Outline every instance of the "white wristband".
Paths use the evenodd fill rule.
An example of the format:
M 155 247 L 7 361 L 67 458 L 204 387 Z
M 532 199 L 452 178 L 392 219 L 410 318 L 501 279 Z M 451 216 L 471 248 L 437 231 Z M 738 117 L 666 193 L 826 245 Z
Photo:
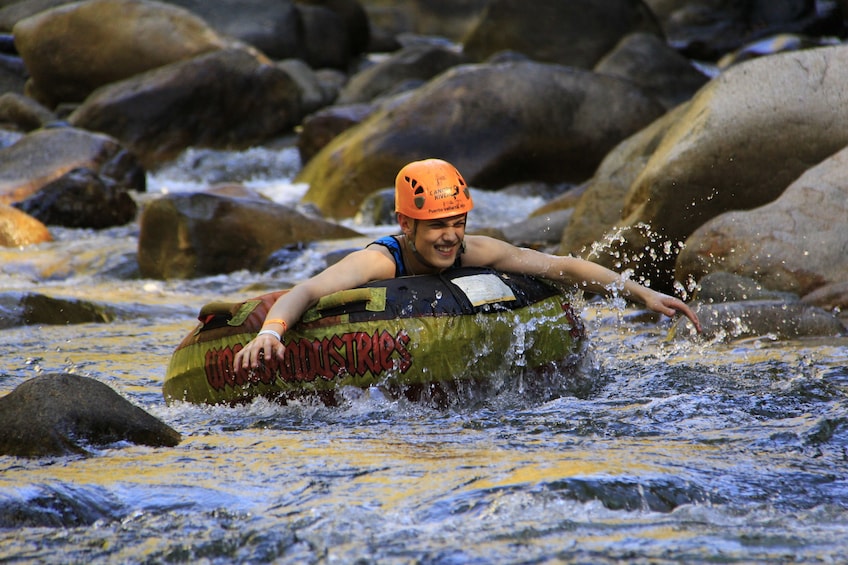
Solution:
M 281 334 L 273 330 L 269 329 L 264 329 L 259 332 L 258 331 L 257 337 L 263 335 L 272 335 L 278 339 L 280 341 L 282 341 L 282 337 Z

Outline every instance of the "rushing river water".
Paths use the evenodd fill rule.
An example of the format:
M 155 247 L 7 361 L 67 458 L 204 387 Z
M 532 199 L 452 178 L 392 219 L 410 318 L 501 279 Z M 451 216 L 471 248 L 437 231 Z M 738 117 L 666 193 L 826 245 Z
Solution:
M 296 281 L 320 266 L 321 247 L 286 270 L 272 273 L 240 273 L 191 281 L 155 281 L 120 278 L 135 250 L 138 229 L 132 226 L 98 232 L 57 230 L 57 242 L 33 249 L 0 251 L 0 288 L 88 299 L 121 306 L 126 315 L 108 324 L 20 327 L 0 330 L 0 395 L 42 372 L 66 371 L 100 379 L 183 434 L 183 441 L 175 449 L 117 445 L 87 456 L 30 460 L 0 456 L 0 562 L 219 563 L 667 563 L 839 563 L 848 555 L 848 339 L 774 341 L 767 338 L 733 343 L 665 342 L 666 321 L 655 322 L 608 302 L 580 303 L 591 343 L 582 376 L 598 380 L 598 391 L 589 398 L 564 397 L 536 405 L 509 394 L 446 410 L 391 400 L 371 390 L 334 409 L 310 404 L 279 406 L 262 401 L 236 408 L 164 404 L 161 391 L 166 365 L 175 346 L 194 325 L 196 312 L 207 301 L 256 295 L 255 289 Z M 290 153 L 280 152 L 284 166 L 262 164 L 283 178 L 264 187 L 292 197 Z M 225 181 L 232 162 L 212 160 Z M 172 172 L 174 183 L 190 186 L 193 179 Z M 167 179 L 155 178 L 151 189 L 166 190 Z M 239 167 L 256 157 L 240 156 Z

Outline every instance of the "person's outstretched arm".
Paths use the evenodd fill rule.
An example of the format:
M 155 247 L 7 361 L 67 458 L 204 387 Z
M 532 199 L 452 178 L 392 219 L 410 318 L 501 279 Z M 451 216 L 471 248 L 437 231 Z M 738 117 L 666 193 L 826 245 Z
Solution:
M 282 336 L 288 328 L 298 322 L 303 314 L 322 297 L 338 291 L 354 288 L 374 280 L 394 277 L 395 263 L 388 255 L 378 248 L 367 248 L 350 254 L 343 259 L 311 278 L 294 286 L 291 290 L 281 296 L 268 311 L 263 329 L 270 329 Z M 270 333 L 257 336 L 247 344 L 234 356 L 234 370 L 258 368 L 261 358 L 270 359 L 273 355 L 282 361 L 285 349 L 281 339 Z
M 520 248 L 499 240 L 483 236 L 466 236 L 467 251 L 462 263 L 468 265 L 489 266 L 499 270 L 534 275 L 550 280 L 575 285 L 580 289 L 607 296 L 615 294 L 643 304 L 650 309 L 671 317 L 678 313 L 685 315 L 694 325 L 699 333 L 701 329 L 699 320 L 692 310 L 682 301 L 674 297 L 652 290 L 598 264 L 577 257 L 552 255 L 525 248 Z

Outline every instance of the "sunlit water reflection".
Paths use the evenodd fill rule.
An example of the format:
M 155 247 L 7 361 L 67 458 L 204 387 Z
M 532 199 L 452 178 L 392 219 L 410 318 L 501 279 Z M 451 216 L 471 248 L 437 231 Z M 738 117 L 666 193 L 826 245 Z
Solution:
M 31 290 L 121 305 L 123 314 L 110 323 L 0 329 L 0 393 L 5 393 L 40 372 L 68 371 L 102 380 L 182 433 L 184 438 L 178 447 L 157 449 L 122 444 L 96 451 L 93 456 L 27 460 L 0 456 L 0 560 L 7 562 L 185 562 L 376 563 L 703 562 L 841 562 L 848 549 L 848 412 L 844 406 L 848 376 L 848 340 L 840 339 L 783 342 L 766 339 L 732 343 L 665 342 L 666 321 L 648 321 L 600 301 L 583 305 L 591 346 L 583 371 L 603 385 L 591 398 L 565 397 L 534 405 L 509 394 L 473 405 L 442 410 L 387 398 L 376 390 L 353 396 L 338 409 L 307 403 L 283 407 L 262 401 L 238 408 L 164 404 L 161 385 L 172 349 L 193 326 L 197 309 L 208 300 L 243 298 L 249 285 L 273 285 L 280 273 L 232 275 L 174 282 L 115 279 L 102 273 L 126 268 L 126 255 L 134 253 L 134 229 L 122 228 L 99 233 L 67 233 L 58 242 L 32 250 L 2 250 L 0 280 L 3 290 Z

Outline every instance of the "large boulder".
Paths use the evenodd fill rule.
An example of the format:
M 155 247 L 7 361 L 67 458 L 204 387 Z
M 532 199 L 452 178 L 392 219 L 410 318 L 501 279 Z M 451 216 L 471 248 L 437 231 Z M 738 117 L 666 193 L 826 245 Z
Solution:
M 608 153 L 599 166 L 592 179 L 588 181 L 582 195 L 574 206 L 574 213 L 562 233 L 559 252 L 564 255 L 571 253 L 588 253 L 591 258 L 595 251 L 602 252 L 604 245 L 615 241 L 617 234 L 612 228 L 620 219 L 625 200 L 632 184 L 641 172 L 667 131 L 685 111 L 685 106 L 680 106 L 625 140 Z M 537 212 L 544 212 L 557 203 L 554 201 Z
M 236 39 L 257 49 L 274 60 L 297 58 L 303 60 L 314 68 L 326 68 L 346 69 L 354 58 L 368 48 L 370 33 L 367 14 L 357 0 L 277 0 L 273 2 L 261 0 L 165 0 L 169 3 L 179 5 L 198 15 L 220 34 Z
M 677 259 L 677 275 L 683 277 L 691 277 L 696 280 L 713 271 L 727 271 L 753 278 L 769 288 L 805 295 L 823 286 L 844 282 L 848 271 L 848 147 L 805 173 L 775 201 L 753 210 L 725 213 L 706 223 L 692 234 Z
M 671 109 L 690 99 L 709 79 L 688 60 L 670 47 L 662 38 L 650 33 L 634 33 L 627 36 L 594 66 L 595 72 L 630 80 L 657 98 L 666 108 Z
M 36 130 L 25 136 L 14 144 L 0 150 L 0 203 L 11 203 L 21 201 L 31 196 L 50 183 L 55 181 L 75 169 L 85 168 L 94 171 L 119 187 L 130 190 L 145 190 L 145 173 L 140 167 L 135 157 L 113 138 L 105 135 L 68 127 Z
M 384 47 L 391 44 L 391 39 L 404 38 L 415 35 L 439 36 L 455 42 L 460 41 L 476 23 L 490 0 L 456 0 L 444 1 L 422 0 L 408 0 L 388 2 L 384 0 L 362 0 L 362 4 L 367 12 L 371 26 L 372 36 L 372 47 Z M 384 51 L 390 49 L 378 49 Z
M 622 140 L 651 123 L 665 111 L 659 103 L 630 82 L 568 67 L 526 61 L 500 64 L 455 66 L 394 104 L 388 104 L 360 124 L 342 133 L 306 164 L 296 180 L 311 185 L 304 199 L 317 205 L 327 217 L 349 217 L 355 214 L 362 201 L 374 190 L 392 185 L 398 170 L 407 162 L 434 155 L 454 163 L 472 186 L 493 190 L 522 181 L 575 182 L 589 178 L 606 153 Z
M 256 199 L 228 197 L 204 193 L 168 195 L 150 202 L 142 211 L 138 249 L 138 263 L 142 276 L 160 279 L 187 278 L 225 273 L 243 269 L 262 270 L 273 252 L 288 245 L 319 240 L 348 238 L 359 235 L 354 231 L 339 225 L 306 216 L 288 207 Z
M 347 70 L 351 63 L 367 48 L 370 34 L 367 18 L 364 11 L 355 0 L 297 0 L 303 31 L 303 59 L 313 68 L 331 68 Z
M 64 5 L 44 11 L 18 22 L 13 29 L 16 45 L 31 76 L 29 93 L 51 109 L 61 102 L 80 102 L 100 86 L 125 79 L 139 73 L 223 47 L 224 42 L 202 19 L 179 7 L 148 0 L 89 0 Z
M 0 31 L 5 32 L 11 32 L 15 24 L 20 21 L 52 8 L 73 2 L 79 0 L 12 0 L 0 2 Z
M 565 2 L 558 0 L 492 0 L 476 25 L 463 40 L 465 54 L 474 60 L 481 61 L 500 51 L 516 51 L 538 61 L 590 69 L 626 35 L 636 32 L 647 32 L 662 36 L 661 28 L 648 7 L 640 0 L 572 0 Z
M 343 22 L 346 31 L 345 36 L 347 40 L 349 53 L 355 56 L 368 50 L 370 42 L 370 23 L 367 11 L 360 0 L 295 0 L 300 10 L 305 6 L 319 7 L 331 11 L 340 17 Z M 317 40 L 323 39 L 326 41 L 327 37 L 320 37 L 324 32 L 319 29 Z M 309 27 L 307 23 L 306 28 L 309 34 Z
M 252 46 L 274 59 L 282 59 L 292 57 L 303 57 L 303 32 L 299 14 L 293 0 L 277 0 L 273 2 L 260 0 L 164 0 L 169 4 L 179 6 L 199 17 L 220 35 L 234 38 Z
M 418 86 L 444 71 L 466 61 L 465 57 L 454 49 L 437 44 L 419 43 L 403 48 L 381 61 L 355 74 L 342 89 L 336 102 L 338 104 L 350 104 L 370 102 L 379 96 L 388 93 L 406 81 L 414 82 Z
M 774 200 L 803 172 L 848 145 L 848 106 L 845 102 L 844 84 L 848 81 L 848 45 L 778 55 L 753 60 L 731 68 L 701 89 L 669 128 L 630 188 L 615 230 L 621 234 L 619 243 L 597 258 L 600 263 L 634 269 L 638 277 L 652 280 L 667 290 L 673 279 L 674 262 L 681 244 L 701 225 L 726 211 L 752 209 Z
M 147 168 L 153 168 L 165 161 L 172 159 L 189 146 L 229 149 L 243 149 L 260 143 L 289 130 L 301 120 L 300 93 L 297 82 L 284 70 L 254 50 L 236 47 L 220 50 L 159 68 L 100 88 L 67 118 L 76 127 L 107 133 L 118 139 L 135 153 Z
M 89 453 L 89 447 L 104 447 L 122 441 L 157 447 L 172 447 L 179 444 L 181 436 L 177 431 L 124 398 L 109 386 L 94 379 L 66 373 L 40 375 L 25 382 L 0 399 L 0 455 L 27 457 L 57 456 Z
M 754 40 L 781 33 L 797 33 L 815 35 L 841 35 L 845 29 L 839 7 L 832 2 L 819 2 L 809 0 L 644 0 L 656 15 L 671 45 L 688 57 L 704 61 L 714 60 L 726 53 Z

